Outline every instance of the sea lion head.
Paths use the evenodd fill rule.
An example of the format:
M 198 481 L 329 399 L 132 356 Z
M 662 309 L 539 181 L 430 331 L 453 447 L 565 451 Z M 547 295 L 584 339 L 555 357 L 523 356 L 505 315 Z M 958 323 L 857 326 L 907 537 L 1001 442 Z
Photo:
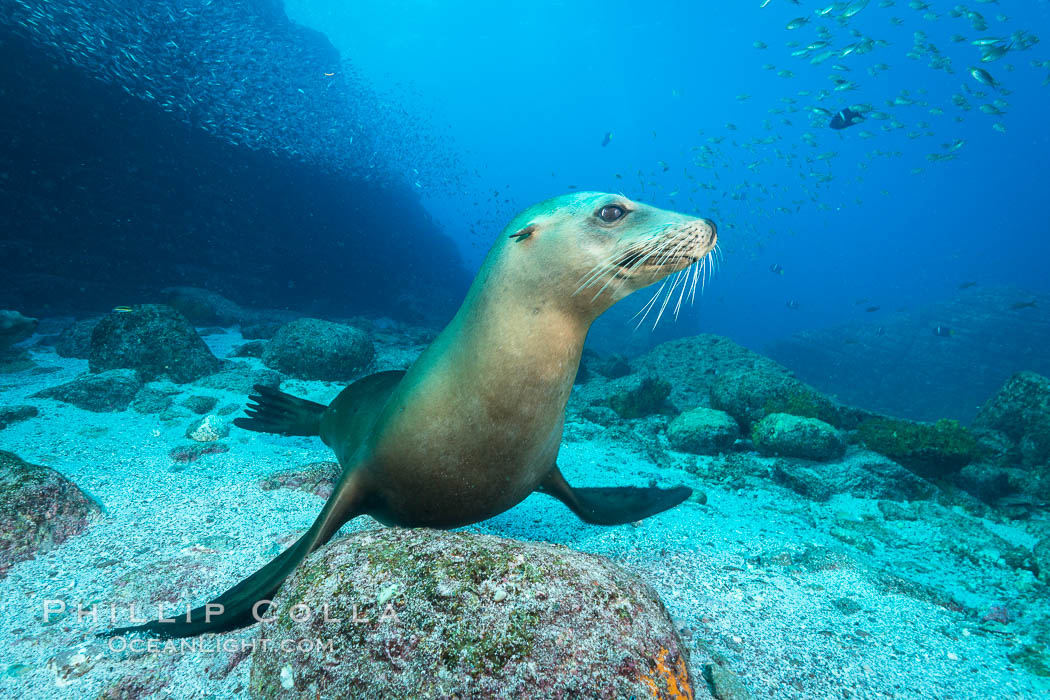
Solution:
M 553 198 L 533 206 L 519 214 L 508 226 L 490 255 L 517 294 L 524 294 L 530 304 L 556 304 L 593 319 L 630 293 L 679 273 L 671 282 L 670 292 L 681 298 L 692 294 L 717 240 L 716 226 L 712 221 L 656 208 L 616 194 L 593 192 L 579 192 Z

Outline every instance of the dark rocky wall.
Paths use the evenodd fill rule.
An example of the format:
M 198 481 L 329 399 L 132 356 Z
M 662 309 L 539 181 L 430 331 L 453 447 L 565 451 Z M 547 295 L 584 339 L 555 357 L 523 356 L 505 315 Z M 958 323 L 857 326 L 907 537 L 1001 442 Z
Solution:
M 799 378 L 849 404 L 907 418 L 930 421 L 946 417 L 970 422 L 979 408 L 1014 372 L 1028 370 L 1050 375 L 1050 296 L 1003 288 L 972 288 L 958 293 L 955 298 L 919 309 L 892 314 L 881 323 L 856 324 L 799 333 L 769 346 L 766 353 L 798 374 Z M 937 335 L 933 330 L 940 325 L 948 335 Z M 1036 306 L 1012 307 L 1034 301 Z
M 134 97 L 125 90 L 58 59 L 9 27 L 0 26 L 0 273 L 0 308 L 15 308 L 34 315 L 96 310 L 153 299 L 158 289 L 171 284 L 210 288 L 248 306 L 271 306 L 327 314 L 385 313 L 410 320 L 424 315 L 438 321 L 454 312 L 469 281 L 452 241 L 439 231 L 408 187 L 341 172 L 271 150 L 251 149 L 184 122 L 155 102 Z

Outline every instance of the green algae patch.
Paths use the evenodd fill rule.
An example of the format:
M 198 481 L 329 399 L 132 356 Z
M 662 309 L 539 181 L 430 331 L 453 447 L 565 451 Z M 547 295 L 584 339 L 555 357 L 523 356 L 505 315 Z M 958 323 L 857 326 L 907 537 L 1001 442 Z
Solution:
M 672 387 L 669 383 L 655 377 L 647 376 L 641 380 L 637 386 L 625 392 L 610 397 L 609 406 L 621 417 L 627 419 L 635 419 L 662 412 L 667 409 L 667 400 L 670 395 Z
M 864 445 L 869 449 L 890 458 L 922 476 L 931 477 L 943 477 L 958 471 L 980 455 L 977 441 L 971 432 L 954 420 L 943 419 L 933 424 L 927 424 L 891 418 L 880 417 L 870 419 L 860 424 L 858 434 Z

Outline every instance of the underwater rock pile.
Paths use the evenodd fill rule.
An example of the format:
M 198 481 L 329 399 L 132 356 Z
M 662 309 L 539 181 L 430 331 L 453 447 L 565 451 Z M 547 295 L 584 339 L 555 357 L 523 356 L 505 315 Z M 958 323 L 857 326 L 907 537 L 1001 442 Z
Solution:
M 0 450 L 0 578 L 4 577 L 12 565 L 54 548 L 69 538 L 82 532 L 101 512 L 99 506 L 74 484 L 57 472 L 47 467 L 28 463 L 12 453 Z
M 840 401 L 894 416 L 929 421 L 950 418 L 966 422 L 973 420 L 979 407 L 1014 373 L 1022 369 L 1050 375 L 1050 353 L 1046 352 L 1046 339 L 1050 334 L 1050 296 L 1019 289 L 974 287 L 958 293 L 953 299 L 916 309 L 903 309 L 875 323 L 857 323 L 801 332 L 766 347 L 769 355 L 821 390 L 835 395 Z M 943 336 L 934 332 L 940 326 Z
M 357 533 L 333 542 L 307 559 L 282 587 L 258 635 L 272 642 L 252 655 L 251 696 L 261 698 L 313 698 L 330 694 L 367 697 L 577 697 L 601 687 L 606 697 L 669 698 L 692 696 L 687 650 L 658 595 L 649 584 L 604 558 L 555 545 L 515 541 L 486 535 L 418 529 L 388 528 Z M 334 642 L 331 651 L 319 646 L 305 652 L 282 641 L 325 638 Z

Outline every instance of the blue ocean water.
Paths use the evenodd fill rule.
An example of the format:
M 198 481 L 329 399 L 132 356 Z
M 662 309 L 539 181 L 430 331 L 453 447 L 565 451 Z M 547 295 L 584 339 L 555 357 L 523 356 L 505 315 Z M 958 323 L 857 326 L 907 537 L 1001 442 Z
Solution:
M 1050 107 L 1050 4 L 1045 0 L 750 0 L 743 2 L 540 0 L 350 3 L 334 0 L 2 0 L 0 21 L 0 697 L 655 697 L 1042 697 L 1050 687 L 1050 311 L 1047 112 Z M 719 236 L 693 300 L 677 286 L 638 323 L 655 287 L 627 296 L 576 338 L 537 302 L 528 332 L 481 323 L 478 307 L 448 327 L 490 249 L 530 244 L 528 227 L 509 245 L 500 232 L 533 204 L 564 195 L 602 212 L 630 200 L 713 222 Z M 127 646 L 165 628 L 152 619 L 203 605 L 243 580 L 223 601 L 244 618 L 225 627 L 180 628 L 190 647 Z M 357 620 L 359 606 L 397 620 L 348 631 L 281 616 L 327 604 Z M 490 330 L 451 366 L 432 358 L 477 341 L 464 327 Z M 273 596 L 275 620 L 248 620 L 247 605 Z M 512 285 L 503 289 L 509 306 L 533 297 Z
M 1050 18 L 1046 2 L 932 4 L 926 9 L 872 2 L 842 23 L 832 19 L 851 3 L 838 3 L 825 20 L 813 14 L 824 5 L 773 0 L 769 3 L 652 2 L 642 11 L 632 2 L 508 2 L 496 7 L 469 2 L 400 4 L 395 13 L 385 6 L 292 1 L 287 7 L 291 17 L 324 31 L 361 72 L 382 84 L 406 86 L 404 98 L 443 127 L 476 176 L 464 184 L 484 204 L 484 216 L 505 215 L 571 186 L 612 191 L 718 220 L 725 254 L 717 285 L 682 325 L 760 344 L 796 330 L 855 318 L 854 299 L 868 297 L 886 309 L 943 299 L 968 280 L 1046 290 L 1047 223 L 1039 208 L 1047 183 L 1040 170 L 1050 147 L 1042 117 L 1048 104 L 1045 58 L 1045 42 L 987 63 L 973 40 L 992 36 L 1010 44 L 1013 32 L 1045 34 Z M 424 198 L 476 262 L 487 247 L 489 225 L 476 244 L 460 232 L 474 221 L 459 192 Z M 837 133 L 815 106 L 834 112 L 860 102 L 890 116 Z M 868 40 L 879 40 L 877 47 L 811 63 L 824 52 Z M 1010 93 L 1001 95 L 970 76 L 972 66 L 987 69 Z M 952 16 L 960 6 L 982 14 L 988 29 L 978 30 L 968 15 Z M 827 47 L 792 55 L 819 40 L 818 28 L 828 29 Z M 979 111 L 998 98 L 1010 103 L 1000 116 Z M 837 92 L 832 77 L 848 80 L 856 87 Z M 784 27 L 799 16 L 813 18 L 797 30 Z M 784 303 L 796 299 L 805 313 L 790 313 Z M 927 155 L 949 153 L 954 159 L 930 163 Z M 768 274 L 773 263 L 784 267 L 783 277 Z M 966 109 L 953 105 L 952 95 L 964 96 Z M 934 57 L 945 59 L 944 69 L 930 66 Z M 966 144 L 953 152 L 944 147 L 960 140 Z M 912 104 L 886 104 L 904 95 Z

